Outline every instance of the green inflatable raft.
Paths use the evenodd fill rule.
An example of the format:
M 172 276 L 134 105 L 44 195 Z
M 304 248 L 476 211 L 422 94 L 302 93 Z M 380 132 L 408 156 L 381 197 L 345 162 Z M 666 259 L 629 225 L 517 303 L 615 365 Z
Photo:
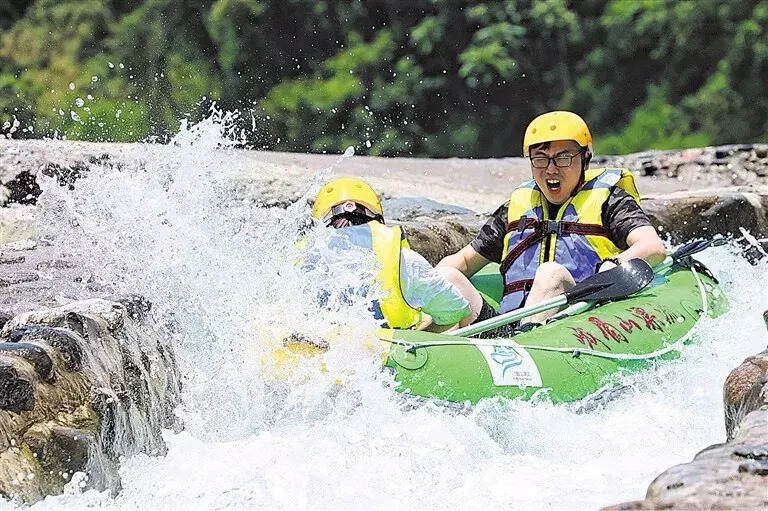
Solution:
M 690 341 L 693 327 L 702 316 L 716 317 L 727 310 L 728 303 L 716 280 L 702 264 L 688 257 L 681 263 L 668 264 L 656 272 L 651 283 L 639 292 L 623 299 L 597 305 L 585 303 L 576 304 L 545 325 L 515 335 L 508 339 L 483 339 L 462 337 L 411 330 L 382 330 L 381 339 L 389 345 L 385 365 L 394 369 L 399 392 L 455 402 L 471 401 L 498 396 L 527 399 L 545 393 L 553 403 L 579 400 L 617 381 L 622 374 L 648 368 L 655 360 L 677 358 L 682 347 Z M 490 265 L 473 277 L 472 282 L 491 305 L 497 306 L 501 296 L 502 282 L 497 266 Z

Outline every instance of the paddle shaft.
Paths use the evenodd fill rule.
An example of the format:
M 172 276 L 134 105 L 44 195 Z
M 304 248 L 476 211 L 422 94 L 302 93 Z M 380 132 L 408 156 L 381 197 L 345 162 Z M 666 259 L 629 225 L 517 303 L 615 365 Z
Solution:
M 494 328 L 515 322 L 535 314 L 568 304 L 569 300 L 568 296 L 562 294 L 538 304 L 525 307 L 451 331 L 445 332 L 446 335 L 459 336 L 470 336 L 490 330 Z M 661 271 L 671 266 L 680 258 L 702 251 L 718 240 L 704 241 L 700 240 L 695 242 L 691 242 L 681 247 L 674 253 L 666 257 L 664 261 L 655 267 L 656 272 Z
M 653 279 L 653 271 L 649 265 L 641 259 L 632 259 L 617 267 L 588 277 L 562 294 L 540 303 L 519 309 L 446 333 L 455 336 L 469 336 L 520 320 L 520 319 L 576 301 L 601 300 L 610 300 L 625 297 L 645 287 Z
M 451 331 L 445 333 L 446 335 L 459 336 L 469 336 L 517 321 L 526 317 L 567 304 L 567 297 L 563 294 L 552 298 L 538 304 L 525 307 L 494 317 Z
M 550 309 L 564 305 L 568 302 L 565 295 L 558 295 L 558 296 L 539 304 L 521 308 L 502 315 L 469 325 L 465 327 L 444 333 L 446 335 L 462 335 L 469 336 L 501 326 Z M 668 256 L 665 260 L 654 268 L 655 271 L 661 271 L 673 265 L 675 261 L 672 257 Z M 587 309 L 592 302 L 586 302 L 582 301 L 575 304 Z

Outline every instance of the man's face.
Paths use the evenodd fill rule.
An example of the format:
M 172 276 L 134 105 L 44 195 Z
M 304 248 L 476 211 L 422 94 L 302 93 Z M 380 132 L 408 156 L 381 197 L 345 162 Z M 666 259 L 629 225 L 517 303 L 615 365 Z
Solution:
M 545 168 L 537 168 L 531 162 L 533 178 L 549 202 L 559 205 L 567 201 L 580 182 L 583 157 L 579 152 L 581 148 L 574 140 L 558 140 L 533 146 L 530 151 L 530 158 L 549 158 L 561 156 L 575 155 L 567 167 L 557 167 L 554 161 L 550 160 Z

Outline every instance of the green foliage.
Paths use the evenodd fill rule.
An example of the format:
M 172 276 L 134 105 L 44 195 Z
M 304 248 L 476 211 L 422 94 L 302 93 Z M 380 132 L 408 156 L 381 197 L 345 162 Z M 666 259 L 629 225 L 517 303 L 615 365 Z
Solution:
M 180 119 L 200 119 L 214 101 L 222 108 L 247 111 L 242 118 L 256 146 L 291 151 L 340 152 L 350 145 L 371 155 L 496 156 L 518 154 L 524 126 L 538 113 L 557 108 L 573 109 L 589 120 L 599 152 L 620 152 L 744 141 L 768 141 L 768 0 L 474 0 L 413 0 L 395 3 L 390 0 L 112 0 L 11 0 L 0 7 L 0 126 L 19 124 L 12 136 L 60 135 L 78 139 L 128 141 L 154 137 L 164 140 L 178 129 Z
M 635 152 L 651 149 L 667 149 L 699 147 L 711 144 L 711 139 L 706 133 L 692 132 L 690 123 L 683 112 L 667 102 L 664 92 L 660 88 L 651 87 L 648 94 L 648 98 L 643 105 L 634 111 L 628 125 L 618 134 L 608 135 L 598 138 L 595 144 L 595 152 L 601 154 L 620 154 L 626 152 Z

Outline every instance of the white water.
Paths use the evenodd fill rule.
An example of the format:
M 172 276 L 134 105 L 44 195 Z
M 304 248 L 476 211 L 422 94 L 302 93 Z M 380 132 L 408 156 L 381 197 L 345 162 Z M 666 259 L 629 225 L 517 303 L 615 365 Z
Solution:
M 243 161 L 232 156 L 225 120 L 216 115 L 176 137 L 172 158 L 152 159 L 148 148 L 136 147 L 135 165 L 93 172 L 71 192 L 49 184 L 41 201 L 44 234 L 67 251 L 82 254 L 87 271 L 125 291 L 139 292 L 153 301 L 158 318 L 172 319 L 179 328 L 177 351 L 184 374 L 184 404 L 178 412 L 187 427 L 181 434 L 166 433 L 169 451 L 166 457 L 135 456 L 121 462 L 122 492 L 115 498 L 70 484 L 67 494 L 48 498 L 32 509 L 103 507 L 108 509 L 329 508 L 472 508 L 587 509 L 643 497 L 649 481 L 669 466 L 690 460 L 697 451 L 724 438 L 721 386 L 728 372 L 746 356 L 765 348 L 766 336 L 761 314 L 768 306 L 765 263 L 754 267 L 725 247 L 710 250 L 700 257 L 722 281 L 734 307 L 724 318 L 702 321 L 697 328 L 697 345 L 687 348 L 680 359 L 627 379 L 634 390 L 590 413 L 576 414 L 577 406 L 484 402 L 463 415 L 432 404 L 409 410 L 388 386 L 390 377 L 379 371 L 376 357 L 358 343 L 373 336 L 374 327 L 362 303 L 326 311 L 315 304 L 315 285 L 296 270 L 294 244 L 299 229 L 308 225 L 309 208 L 302 199 L 286 211 L 258 209 L 229 199 L 227 184 Z M 294 385 L 273 385 L 258 360 L 266 344 L 291 332 L 314 334 L 325 332 L 335 322 L 353 331 L 328 354 L 326 374 L 311 368 L 293 378 Z M 372 268 L 366 263 L 350 270 L 344 286 L 365 278 Z M 305 185 L 309 197 L 329 171 Z M 334 169 L 343 175 L 344 159 Z M 310 239 L 324 232 L 309 230 Z

